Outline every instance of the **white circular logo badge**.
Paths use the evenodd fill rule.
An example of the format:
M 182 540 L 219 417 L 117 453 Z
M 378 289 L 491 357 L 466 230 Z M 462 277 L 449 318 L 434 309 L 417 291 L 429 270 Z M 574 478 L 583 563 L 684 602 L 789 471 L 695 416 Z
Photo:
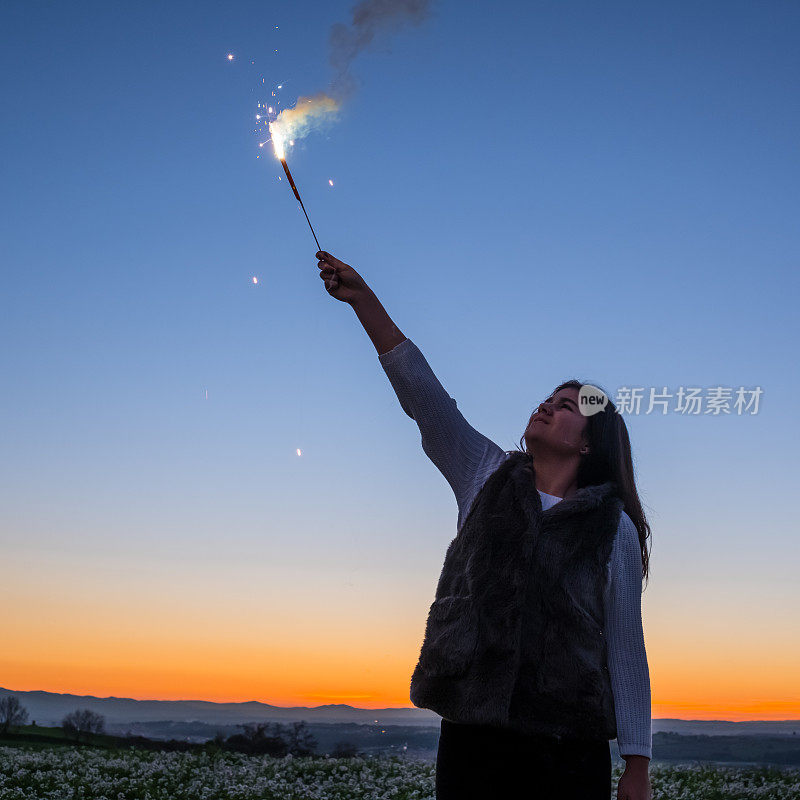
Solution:
M 579 391 L 579 411 L 585 416 L 591 416 L 603 410 L 608 402 L 608 398 L 602 390 L 590 384 L 584 384 Z

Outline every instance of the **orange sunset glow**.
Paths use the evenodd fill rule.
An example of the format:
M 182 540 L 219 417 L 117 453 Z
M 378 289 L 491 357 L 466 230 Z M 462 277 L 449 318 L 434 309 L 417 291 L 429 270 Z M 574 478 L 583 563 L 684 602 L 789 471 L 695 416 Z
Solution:
M 424 629 L 426 598 L 399 590 L 380 593 L 380 576 L 346 589 L 332 576 L 325 590 L 301 591 L 290 574 L 282 581 L 273 576 L 271 590 L 248 581 L 217 580 L 218 592 L 206 597 L 198 587 L 213 580 L 211 566 L 175 567 L 154 563 L 109 577 L 84 566 L 86 581 L 70 577 L 73 572 L 44 555 L 39 565 L 39 579 L 49 587 L 47 594 L 27 579 L 13 577 L 3 585 L 4 603 L 14 598 L 19 612 L 5 621 L 6 646 L 0 656 L 4 688 L 163 700 L 191 699 L 225 702 L 257 701 L 279 706 L 313 706 L 341 702 L 362 708 L 411 707 L 407 688 Z M 800 656 L 800 639 L 780 641 L 782 624 L 767 620 L 747 631 L 747 618 L 731 619 L 713 635 L 706 620 L 693 621 L 690 613 L 663 606 L 652 587 L 643 595 L 646 640 L 651 676 L 653 717 L 742 721 L 800 718 L 796 671 Z M 242 605 L 253 599 L 279 613 L 241 614 Z M 736 625 L 742 626 L 750 645 L 741 650 Z M 136 597 L 137 587 L 148 580 L 147 597 Z

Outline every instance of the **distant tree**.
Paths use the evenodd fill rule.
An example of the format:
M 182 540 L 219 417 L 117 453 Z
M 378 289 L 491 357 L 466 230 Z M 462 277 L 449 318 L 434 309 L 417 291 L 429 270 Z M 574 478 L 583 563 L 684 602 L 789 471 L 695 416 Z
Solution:
M 357 747 L 351 742 L 345 741 L 338 741 L 335 745 L 333 750 L 330 755 L 336 758 L 350 758 L 358 755 Z
M 0 733 L 6 734 L 11 726 L 23 725 L 27 720 L 28 716 L 28 712 L 22 705 L 18 697 L 12 695 L 8 695 L 0 699 Z
M 79 742 L 90 734 L 103 732 L 105 728 L 105 722 L 103 716 L 88 709 L 79 709 L 66 715 L 62 721 L 61 726 L 67 735 Z
M 257 741 L 267 737 L 266 731 L 271 727 L 269 723 L 247 723 L 241 725 L 245 737 L 253 741 Z
M 277 757 L 284 757 L 288 752 L 288 746 L 283 734 L 283 727 L 277 723 L 250 723 L 241 725 L 244 733 L 231 735 L 225 742 L 225 747 L 250 754 L 267 754 Z
M 293 722 L 292 726 L 288 733 L 288 744 L 289 752 L 294 756 L 308 756 L 314 754 L 317 748 L 318 743 L 316 739 L 310 732 L 305 721 Z

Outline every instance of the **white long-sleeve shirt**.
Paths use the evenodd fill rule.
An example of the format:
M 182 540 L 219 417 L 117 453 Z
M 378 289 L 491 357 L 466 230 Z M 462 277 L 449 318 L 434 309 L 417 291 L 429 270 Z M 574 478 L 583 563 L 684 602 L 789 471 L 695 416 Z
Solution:
M 458 506 L 457 532 L 461 527 L 474 499 L 488 478 L 509 455 L 468 423 L 436 377 L 422 353 L 411 340 L 405 339 L 388 352 L 378 356 L 379 360 L 406 414 L 416 422 L 420 431 L 423 450 L 443 475 L 454 492 Z M 614 698 L 619 751 L 622 756 L 636 754 L 652 758 L 650 679 L 641 618 L 642 561 L 637 529 L 628 515 L 623 510 L 612 550 L 606 584 L 606 628 L 608 645 L 608 665 Z M 563 499 L 540 491 L 543 510 Z

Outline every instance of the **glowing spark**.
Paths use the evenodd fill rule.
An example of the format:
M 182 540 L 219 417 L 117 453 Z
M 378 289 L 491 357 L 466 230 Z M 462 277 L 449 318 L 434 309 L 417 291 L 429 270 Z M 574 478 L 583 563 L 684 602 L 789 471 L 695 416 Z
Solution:
M 272 113 L 273 111 L 273 107 L 269 106 L 271 107 L 268 107 L 268 113 Z
M 234 59 L 234 55 L 231 53 L 230 52 L 227 56 L 227 60 L 229 61 L 233 61 Z
M 282 85 L 278 85 L 277 87 L 278 89 L 282 89 Z
M 299 448 L 296 450 L 297 456 L 301 456 L 302 454 L 301 449 Z
M 292 139 L 289 140 L 289 145 L 292 146 L 294 146 L 294 140 Z
M 334 185 L 332 179 L 329 179 L 328 182 L 331 187 Z
M 257 120 L 260 120 L 261 119 L 261 115 L 259 114 L 257 114 L 256 117 Z
M 255 276 L 253 276 L 252 281 L 254 285 L 258 283 L 258 278 Z
M 285 159 L 285 148 L 283 134 L 280 126 L 275 122 L 269 122 L 269 130 L 272 136 L 273 149 L 277 158 L 281 160 Z

